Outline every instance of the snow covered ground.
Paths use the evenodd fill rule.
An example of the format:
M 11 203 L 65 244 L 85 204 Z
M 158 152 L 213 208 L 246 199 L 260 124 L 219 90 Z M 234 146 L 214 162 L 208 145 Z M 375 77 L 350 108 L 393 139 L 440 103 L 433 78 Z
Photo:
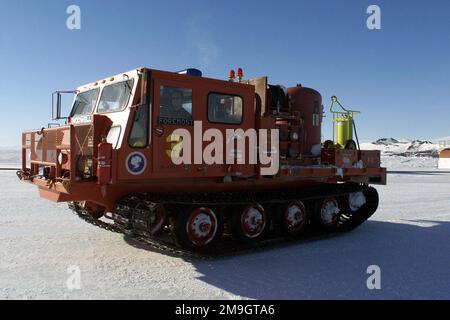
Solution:
M 14 172 L 0 171 L 0 299 L 134 299 L 344 299 L 414 299 L 419 298 L 450 299 L 450 173 L 429 168 L 416 168 L 412 171 L 396 171 L 388 176 L 388 186 L 378 186 L 381 201 L 379 209 L 371 219 L 354 232 L 330 238 L 306 242 L 255 253 L 209 261 L 187 261 L 128 244 L 121 235 L 102 230 L 83 222 L 69 211 L 64 204 L 56 204 L 40 199 L 34 187 L 17 181 Z M 367 290 L 367 268 L 370 264 L 381 267 L 381 290 Z M 81 274 L 81 289 L 71 291 L 67 289 L 68 267 L 74 265 L 80 268 Z
M 21 159 L 21 151 L 20 147 L 1 147 L 0 145 L 0 168 L 16 168 L 20 167 Z
M 123 236 L 99 229 L 82 221 L 71 213 L 64 204 L 55 204 L 39 198 L 36 188 L 18 181 L 13 171 L 0 171 L 0 299 L 134 299 L 345 299 L 414 299 L 419 298 L 450 299 L 450 172 L 437 169 L 436 144 L 406 140 L 385 139 L 361 145 L 366 149 L 378 149 L 382 151 L 382 164 L 389 169 L 388 186 L 377 186 L 381 201 L 379 209 L 371 219 L 354 232 L 330 238 L 289 245 L 255 253 L 209 261 L 189 261 L 161 254 L 142 247 L 130 245 Z M 376 264 L 381 268 L 381 290 L 367 290 L 367 267 Z M 15 150 L 0 150 L 0 167 L 18 167 L 20 153 Z M 69 266 L 77 266 L 81 272 L 81 290 L 71 290 L 67 288 Z

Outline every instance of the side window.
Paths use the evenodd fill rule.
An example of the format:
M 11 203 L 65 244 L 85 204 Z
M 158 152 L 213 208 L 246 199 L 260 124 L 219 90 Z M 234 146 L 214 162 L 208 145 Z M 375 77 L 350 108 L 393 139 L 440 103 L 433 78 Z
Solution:
M 164 86 L 160 86 L 160 113 L 159 124 L 171 124 L 192 125 L 192 89 Z
M 148 106 L 144 105 L 137 107 L 134 118 L 128 142 L 131 147 L 136 148 L 142 148 L 148 146 L 148 139 L 149 135 L 148 128 L 149 121 Z
M 243 108 L 243 99 L 239 96 L 229 95 L 225 94 L 211 93 L 208 96 L 208 120 L 212 122 L 230 124 L 242 124 Z
M 100 100 L 98 106 L 98 113 L 105 113 L 117 111 L 124 109 L 128 102 L 133 86 L 133 79 L 121 82 L 106 86 L 103 89 Z

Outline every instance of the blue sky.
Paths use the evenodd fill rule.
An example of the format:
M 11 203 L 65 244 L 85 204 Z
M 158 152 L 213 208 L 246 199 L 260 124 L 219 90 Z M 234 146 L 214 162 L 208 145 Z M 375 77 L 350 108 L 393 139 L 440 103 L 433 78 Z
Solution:
M 330 96 L 335 94 L 346 106 L 363 111 L 356 120 L 360 138 L 369 139 L 384 137 L 431 139 L 450 135 L 450 0 L 422 1 L 312 1 L 234 1 L 120 1 L 80 0 L 10 1 L 0 0 L 0 146 L 19 145 L 21 130 L 43 127 L 51 120 L 51 92 L 60 89 L 73 89 L 79 85 L 140 66 L 176 71 L 188 67 L 201 68 L 205 76 L 226 79 L 230 68 L 242 67 L 247 77 L 267 75 L 271 83 L 292 86 L 298 83 L 317 89 L 324 97 L 324 106 L 328 109 Z M 381 7 L 382 30 L 368 30 L 366 26 L 367 8 L 371 3 Z M 81 7 L 81 30 L 68 30 L 66 9 L 71 3 Z M 331 132 L 330 115 L 323 124 L 324 137 L 329 139 Z

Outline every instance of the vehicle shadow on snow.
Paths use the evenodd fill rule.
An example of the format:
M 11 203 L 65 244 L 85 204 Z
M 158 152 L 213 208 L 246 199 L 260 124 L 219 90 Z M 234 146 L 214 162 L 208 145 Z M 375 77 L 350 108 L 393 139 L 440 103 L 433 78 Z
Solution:
M 420 220 L 419 225 L 412 225 L 410 220 L 403 223 L 394 223 L 369 220 L 353 232 L 324 239 L 309 241 L 259 252 L 210 261 L 190 261 L 201 275 L 199 280 L 244 298 L 259 299 L 417 299 L 421 298 L 436 299 L 450 299 L 450 222 Z M 368 274 L 366 269 L 371 265 L 378 265 L 381 269 L 381 290 L 368 290 L 367 285 Z

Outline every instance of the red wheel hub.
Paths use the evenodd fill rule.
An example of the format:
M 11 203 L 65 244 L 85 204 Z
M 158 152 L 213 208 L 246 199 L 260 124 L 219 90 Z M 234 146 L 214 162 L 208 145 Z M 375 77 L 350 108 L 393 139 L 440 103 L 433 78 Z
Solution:
M 339 214 L 340 211 L 338 203 L 336 199 L 334 198 L 328 198 L 323 201 L 320 214 L 322 221 L 325 225 L 332 225 L 337 221 Z
M 306 222 L 306 209 L 304 204 L 300 201 L 294 201 L 289 204 L 286 208 L 284 216 L 286 226 L 289 231 L 294 232 L 298 232 L 302 229 Z
M 200 247 L 206 245 L 212 241 L 216 235 L 217 231 L 218 223 L 216 214 L 210 209 L 202 207 L 197 209 L 192 212 L 187 222 L 186 227 L 187 235 L 189 240 L 195 245 Z
M 266 224 L 266 213 L 262 206 L 257 204 L 247 206 L 241 216 L 241 224 L 242 230 L 245 236 L 249 238 L 254 238 L 260 235 L 264 231 Z

